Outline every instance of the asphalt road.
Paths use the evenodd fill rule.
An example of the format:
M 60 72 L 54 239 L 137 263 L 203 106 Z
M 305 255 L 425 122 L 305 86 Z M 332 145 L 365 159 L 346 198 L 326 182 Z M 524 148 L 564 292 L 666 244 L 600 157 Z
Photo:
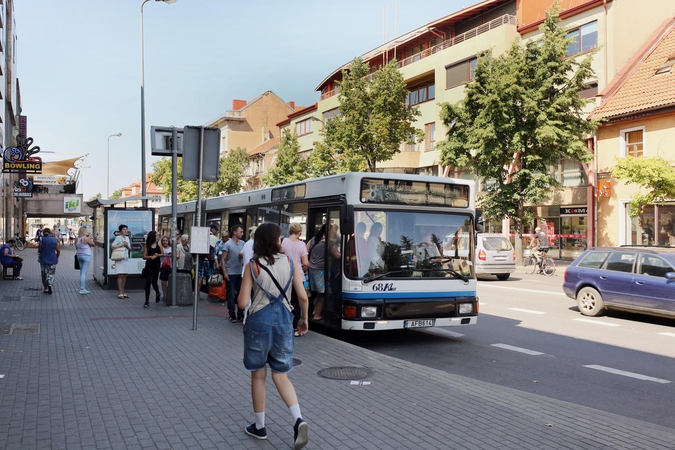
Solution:
M 675 414 L 672 409 L 672 400 L 675 396 L 675 321 L 631 314 L 614 314 L 593 318 L 583 316 L 578 312 L 575 301 L 565 296 L 562 291 L 563 269 L 553 276 L 514 274 L 507 282 L 481 278 L 478 288 L 481 306 L 478 325 L 376 333 L 341 334 L 337 337 L 371 350 L 444 371 L 630 417 L 675 429 Z

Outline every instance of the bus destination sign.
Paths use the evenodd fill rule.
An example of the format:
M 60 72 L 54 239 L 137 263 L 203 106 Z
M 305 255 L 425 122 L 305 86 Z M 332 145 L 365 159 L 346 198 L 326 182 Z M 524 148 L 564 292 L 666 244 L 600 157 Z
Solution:
M 469 206 L 469 186 L 464 185 L 394 180 L 368 179 L 363 178 L 361 186 L 361 203 L 377 203 L 438 206 L 446 206 L 466 208 Z

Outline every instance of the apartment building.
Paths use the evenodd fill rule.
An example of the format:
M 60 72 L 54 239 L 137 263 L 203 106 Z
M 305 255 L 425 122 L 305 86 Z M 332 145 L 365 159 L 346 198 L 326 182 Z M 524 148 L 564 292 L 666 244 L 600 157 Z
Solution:
M 421 113 L 415 124 L 426 135 L 423 141 L 401 145 L 401 152 L 389 161 L 377 165 L 383 171 L 475 178 L 475 174 L 441 165 L 436 143 L 444 139 L 447 131 L 441 122 L 439 103 L 460 101 L 464 95 L 464 82 L 472 81 L 477 55 L 490 48 L 496 55 L 505 52 L 515 40 L 535 39 L 541 35 L 539 28 L 554 0 L 485 0 L 427 24 L 360 55 L 373 71 L 394 59 L 409 88 L 408 104 L 418 106 Z M 600 103 L 598 96 L 639 49 L 641 44 L 663 20 L 663 12 L 670 14 L 675 5 L 671 0 L 652 0 L 647 8 L 642 3 L 622 0 L 565 0 L 560 3 L 561 26 L 570 28 L 568 36 L 576 40 L 568 46 L 568 56 L 582 56 L 593 51 L 593 65 L 596 77 L 588 82 L 588 89 L 581 94 L 590 100 L 588 114 Z M 539 219 L 546 222 L 549 232 L 555 238 L 556 248 L 549 253 L 558 258 L 573 258 L 587 247 L 595 245 L 596 171 L 593 164 L 583 164 L 570 160 L 560 160 L 556 167 L 551 167 L 551 172 L 564 188 L 543 205 L 530 205 Z M 315 89 L 321 94 L 315 109 L 284 122 L 279 126 L 297 127 L 302 123 L 313 125 L 301 129 L 308 131 L 302 146 L 303 151 L 311 151 L 313 141 L 321 140 L 315 125 L 338 113 L 338 84 L 342 78 L 342 71 L 348 68 L 348 61 L 326 77 Z M 491 231 L 514 233 L 507 223 L 491 223 Z M 589 135 L 589 149 L 594 152 L 593 137 Z M 533 222 L 524 230 L 535 227 Z
M 638 186 L 614 179 L 611 174 L 617 158 L 628 156 L 643 158 L 658 156 L 670 161 L 675 161 L 675 14 L 666 20 L 643 42 L 640 49 L 601 94 L 602 102 L 592 113 L 592 117 L 604 120 L 596 134 L 597 149 L 598 186 L 597 216 L 598 226 L 598 245 L 668 245 L 673 243 L 668 233 L 672 234 L 675 221 L 675 200 L 645 207 L 642 213 L 634 219 L 629 216 L 630 197 L 641 190 Z

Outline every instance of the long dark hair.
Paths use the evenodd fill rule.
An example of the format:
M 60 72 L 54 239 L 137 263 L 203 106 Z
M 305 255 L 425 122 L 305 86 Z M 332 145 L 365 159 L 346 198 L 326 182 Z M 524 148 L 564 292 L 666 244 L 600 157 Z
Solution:
M 147 236 L 146 241 L 146 248 L 148 248 L 153 244 L 157 242 L 157 232 L 155 231 L 150 231 Z
M 319 243 L 323 238 L 326 232 L 326 226 L 328 226 L 324 223 L 319 230 L 315 235 L 313 239 L 313 243 L 312 246 L 313 246 Z
M 254 259 L 258 261 L 261 258 L 265 259 L 268 265 L 274 265 L 274 255 L 282 252 L 279 240 L 282 233 L 281 229 L 276 223 L 266 222 L 258 227 L 255 232 L 255 238 L 253 246 L 254 254 Z

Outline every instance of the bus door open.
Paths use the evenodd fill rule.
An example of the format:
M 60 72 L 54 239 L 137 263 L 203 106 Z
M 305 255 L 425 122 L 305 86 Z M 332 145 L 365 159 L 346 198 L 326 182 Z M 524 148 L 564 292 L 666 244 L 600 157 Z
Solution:
M 246 222 L 246 209 L 240 210 L 233 210 L 229 212 L 227 223 L 227 231 L 230 232 L 233 226 L 237 224 L 241 225 L 246 230 L 245 226 Z
M 330 207 L 328 208 L 310 208 L 308 227 L 308 236 L 311 232 L 312 239 L 323 225 L 326 224 L 326 243 L 324 257 L 324 282 L 325 286 L 324 305 L 322 315 L 325 321 L 335 326 L 341 326 L 342 286 L 341 254 L 342 242 L 342 237 L 339 229 L 340 219 L 340 211 L 338 207 Z

